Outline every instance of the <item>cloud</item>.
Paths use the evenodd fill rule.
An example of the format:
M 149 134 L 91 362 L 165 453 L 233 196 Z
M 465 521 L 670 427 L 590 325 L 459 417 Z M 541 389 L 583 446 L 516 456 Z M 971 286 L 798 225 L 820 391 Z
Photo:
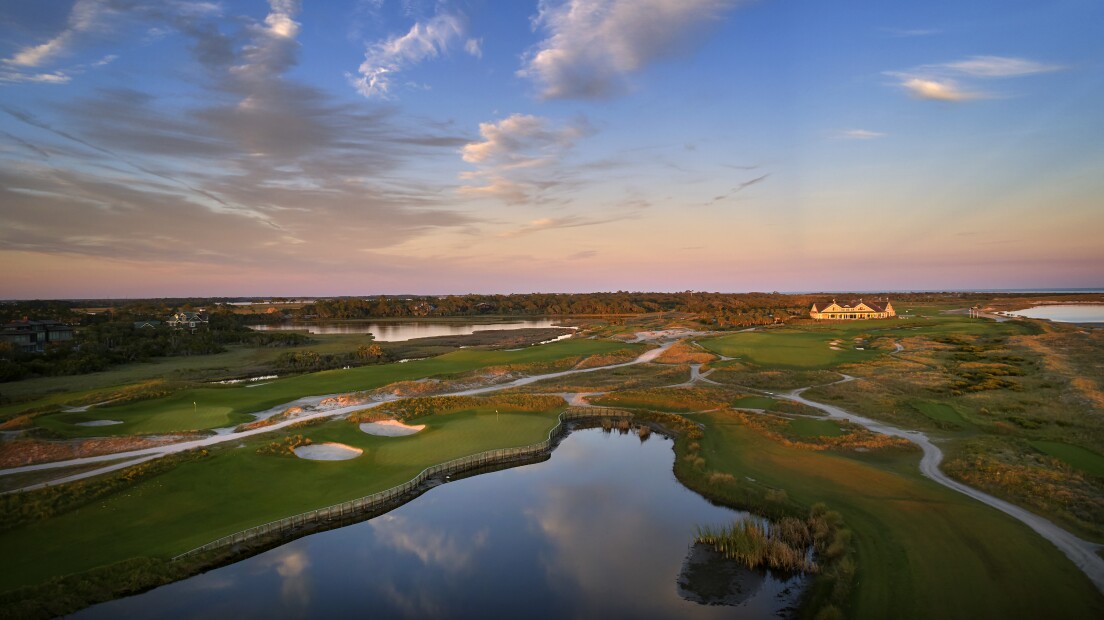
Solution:
M 484 141 L 470 143 L 464 146 L 461 152 L 463 160 L 470 163 L 481 163 L 489 161 L 507 162 L 515 165 L 521 162 L 530 161 L 546 153 L 571 148 L 576 140 L 588 132 L 588 127 L 584 124 L 576 124 L 559 127 L 555 127 L 548 119 L 531 115 L 515 114 L 497 122 L 481 123 L 479 129 Z
M 901 81 L 901 86 L 907 90 L 913 97 L 931 100 L 957 102 L 972 100 L 986 97 L 985 93 L 967 91 L 963 90 L 955 81 L 947 79 L 927 79 L 916 77 L 910 77 Z
M 965 60 L 934 66 L 937 68 L 941 67 L 970 76 L 995 78 L 1016 77 L 1058 71 L 1063 69 L 1061 65 L 1048 64 L 1021 58 L 1016 58 L 993 56 L 975 56 Z
M 445 125 L 403 120 L 392 108 L 346 103 L 286 75 L 298 63 L 297 3 L 274 0 L 264 19 L 236 16 L 218 23 L 210 11 L 179 12 L 172 5 L 159 3 L 134 18 L 143 20 L 142 33 L 152 22 L 188 39 L 194 61 L 205 70 L 193 84 L 199 91 L 195 97 L 155 96 L 135 89 L 103 89 L 56 104 L 38 116 L 9 105 L 4 110 L 16 121 L 6 134 L 24 150 L 0 150 L 0 204 L 4 205 L 5 226 L 0 228 L 0 246 L 12 251 L 85 256 L 118 261 L 182 262 L 219 268 L 348 269 L 348 253 L 381 250 L 441 229 L 471 227 L 482 220 L 452 208 L 449 198 L 454 183 L 425 182 L 409 164 L 454 157 L 457 148 L 472 141 L 471 135 L 458 134 Z
M 900 38 L 908 38 L 932 36 L 942 34 L 942 30 L 936 29 L 929 29 L 915 28 L 911 29 L 893 28 L 881 28 L 880 30 L 890 36 Z
M 634 214 L 624 214 L 603 218 L 589 218 L 575 215 L 558 218 L 543 218 L 532 220 L 528 224 L 509 230 L 501 232 L 496 236 L 504 238 L 511 238 L 549 230 L 594 226 L 634 218 Z M 575 258 L 583 258 L 596 254 L 592 253 L 581 253 L 585 256 L 576 255 Z
M 1062 70 L 1064 67 L 1021 58 L 993 56 L 974 56 L 963 60 L 947 63 L 923 65 L 907 71 L 885 73 L 898 79 L 898 86 L 916 98 L 939 101 L 956 102 L 993 98 L 998 96 L 974 86 L 964 86 L 959 82 L 982 79 L 1007 78 L 1021 77 Z
M 625 92 L 627 76 L 694 43 L 703 28 L 720 17 L 724 11 L 738 3 L 734 0 L 541 0 L 537 14 L 532 20 L 535 29 L 543 31 L 548 36 L 527 54 L 518 76 L 532 78 L 539 86 L 539 93 L 542 99 L 601 99 Z
M 482 50 L 483 38 L 471 38 L 466 41 L 464 48 L 467 53 L 472 56 L 478 58 L 482 58 Z
M 100 21 L 102 14 L 112 10 L 104 0 L 77 0 L 70 11 L 65 29 L 47 41 L 41 44 L 24 47 L 9 58 L 3 60 L 4 64 L 26 67 L 37 67 L 50 58 L 63 53 L 80 33 L 86 32 L 96 27 Z
M 592 134 L 594 130 L 584 117 L 565 124 L 557 124 L 544 117 L 520 114 L 515 114 L 496 122 L 481 123 L 479 129 L 482 140 L 465 144 L 461 150 L 462 161 L 479 166 L 477 170 L 461 173 L 461 179 L 468 181 L 481 181 L 482 185 L 465 185 L 459 189 L 462 194 L 492 196 L 512 204 L 525 202 L 535 193 L 556 185 L 557 181 L 547 174 L 547 169 L 559 163 L 581 138 Z
M 841 130 L 834 133 L 832 137 L 839 139 L 845 139 L 866 140 L 885 137 L 886 133 L 856 128 L 851 129 Z
M 752 186 L 760 183 L 768 179 L 772 173 L 768 173 L 740 183 L 727 192 L 723 194 L 716 196 L 703 206 L 709 206 L 722 201 L 726 200 Z
M 368 47 L 364 60 L 358 69 L 359 77 L 349 77 L 353 84 L 363 96 L 385 98 L 390 92 L 392 75 L 424 61 L 446 54 L 453 47 L 463 42 L 464 49 L 473 56 L 482 57 L 482 39 L 464 39 L 467 29 L 466 19 L 462 15 L 442 13 L 426 21 L 417 21 L 406 34 L 375 43 Z

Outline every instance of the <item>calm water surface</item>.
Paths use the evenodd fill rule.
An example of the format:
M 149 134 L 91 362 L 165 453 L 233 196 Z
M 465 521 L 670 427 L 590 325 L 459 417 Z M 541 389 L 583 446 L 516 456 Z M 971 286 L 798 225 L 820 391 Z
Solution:
M 1030 318 L 1045 319 L 1061 322 L 1084 323 L 1104 323 L 1104 304 L 1064 304 L 1062 305 L 1048 305 L 1038 306 L 1013 312 L 1017 315 Z
M 161 618 L 226 617 L 523 618 L 776 618 L 778 610 L 795 604 L 803 579 L 781 580 L 768 572 L 743 570 L 723 599 L 735 607 L 694 603 L 694 592 L 716 592 L 719 575 L 702 573 L 709 559 L 688 552 L 697 525 L 729 523 L 740 513 L 711 504 L 674 480 L 671 441 L 655 435 L 642 444 L 635 435 L 620 436 L 595 429 L 572 432 L 546 462 L 447 483 L 390 513 L 362 523 L 303 538 L 241 562 L 133 597 L 98 605 L 77 615 L 82 618 L 156 617 Z
M 252 326 L 253 330 L 264 331 L 274 330 L 279 331 L 305 330 L 313 334 L 358 334 L 371 333 L 377 341 L 394 342 L 426 337 L 467 335 L 479 331 L 504 329 L 543 328 L 552 327 L 557 320 L 544 318 L 489 323 L 439 322 L 365 322 L 355 321 L 330 323 L 318 322 Z

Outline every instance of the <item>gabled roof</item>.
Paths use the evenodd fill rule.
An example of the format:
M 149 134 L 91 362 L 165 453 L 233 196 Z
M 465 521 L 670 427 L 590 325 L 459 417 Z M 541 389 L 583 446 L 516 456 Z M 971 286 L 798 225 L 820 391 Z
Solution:
M 862 311 L 859 306 L 864 306 L 874 312 L 886 312 L 890 302 L 888 300 L 883 302 L 875 301 L 866 301 L 861 299 L 847 302 L 841 302 L 834 300 L 830 302 L 823 302 L 813 303 L 812 312 L 822 312 L 827 308 L 834 304 L 840 307 L 842 311 Z

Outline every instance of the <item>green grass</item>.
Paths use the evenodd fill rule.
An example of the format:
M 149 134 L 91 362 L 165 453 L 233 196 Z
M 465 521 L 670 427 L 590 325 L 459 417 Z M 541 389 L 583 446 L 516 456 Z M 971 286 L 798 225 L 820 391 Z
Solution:
M 831 437 L 842 436 L 844 432 L 837 423 L 825 420 L 820 420 L 804 418 L 796 418 L 790 421 L 790 430 L 794 435 L 805 438 L 810 438 L 827 436 Z
M 771 410 L 778 402 L 771 398 L 763 396 L 744 396 L 734 399 L 731 403 L 732 407 L 748 409 Z
M 913 336 L 935 336 L 957 334 L 985 334 L 993 336 L 1004 336 L 1037 333 L 1038 327 L 1022 322 L 997 323 L 951 315 L 904 319 L 864 320 L 831 322 L 739 333 L 697 341 L 707 350 L 728 357 L 732 357 L 767 368 L 802 370 L 833 368 L 841 364 L 868 361 L 891 350 L 887 343 L 881 343 L 881 349 L 870 350 L 876 340 L 887 338 L 895 339 Z M 856 350 L 854 337 L 869 337 L 862 351 Z M 840 339 L 839 351 L 831 350 L 829 342 Z
M 840 364 L 863 361 L 878 355 L 878 351 L 856 350 L 849 338 L 842 343 L 839 351 L 832 350 L 828 344 L 836 335 L 820 331 L 803 331 L 787 329 L 761 332 L 745 332 L 699 341 L 702 346 L 712 352 L 729 357 L 735 357 L 766 367 L 801 369 L 817 369 L 830 368 Z M 867 324 L 880 323 L 885 321 L 863 321 Z
M 342 420 L 294 431 L 317 442 L 333 441 L 364 449 L 362 456 L 348 461 L 308 461 L 289 456 L 258 455 L 255 449 L 284 435 L 274 434 L 241 446 L 213 449 L 210 457 L 182 464 L 168 472 L 120 490 L 96 502 L 48 520 L 0 534 L 0 545 L 6 550 L 6 569 L 0 573 L 0 591 L 138 556 L 169 557 L 231 533 L 280 518 L 359 497 L 405 482 L 429 465 L 490 449 L 525 445 L 543 440 L 554 423 L 558 409 L 540 413 L 514 413 L 501 408 L 498 416 L 491 407 L 417 419 L 414 423 L 427 425 L 423 431 L 407 437 L 377 437 L 360 432 L 358 426 Z
M 1097 477 L 1104 477 L 1104 456 L 1084 448 L 1066 443 L 1061 442 L 1037 440 L 1029 442 L 1032 447 L 1048 455 L 1058 459 L 1076 469 Z
M 954 407 L 948 404 L 935 402 L 918 402 L 910 404 L 912 407 L 927 417 L 943 426 L 948 425 L 952 427 L 961 429 L 969 426 L 969 424 Z
M 821 500 L 842 513 L 847 525 L 854 533 L 858 565 L 856 587 L 849 618 L 1092 618 L 1104 615 L 1104 599 L 1082 572 L 1047 541 L 1013 518 L 919 476 L 915 456 L 873 454 L 854 459 L 828 452 L 815 452 L 783 447 L 718 414 L 706 414 L 695 419 L 707 425 L 701 451 L 707 469 L 733 474 L 739 482 L 748 477 L 769 488 L 784 489 L 790 498 L 807 506 Z
M 249 413 L 261 411 L 302 397 L 373 389 L 398 381 L 465 372 L 488 366 L 550 362 L 571 357 L 596 354 L 640 346 L 607 341 L 581 339 L 563 341 L 515 351 L 461 350 L 424 360 L 319 372 L 279 379 L 257 385 L 213 386 L 183 390 L 166 397 L 123 404 L 98 407 L 81 414 L 60 413 L 35 417 L 36 424 L 71 437 L 164 433 L 232 426 L 250 420 Z M 95 427 L 76 427 L 73 421 L 86 421 L 90 419 L 120 420 L 123 424 Z

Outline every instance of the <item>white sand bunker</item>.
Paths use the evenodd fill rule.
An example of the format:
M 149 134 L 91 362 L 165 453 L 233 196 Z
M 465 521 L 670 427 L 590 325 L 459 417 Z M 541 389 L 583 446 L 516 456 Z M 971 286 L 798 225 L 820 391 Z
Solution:
M 108 420 L 96 420 L 77 423 L 76 426 L 91 427 L 107 426 L 121 424 L 124 422 L 122 421 L 112 420 Z
M 840 347 L 836 346 L 831 346 L 829 348 L 832 350 L 839 351 L 843 350 Z
M 296 447 L 294 450 L 295 455 L 300 458 L 311 460 L 333 461 L 338 460 L 347 460 L 355 458 L 362 454 L 364 450 L 339 443 L 322 443 Z
M 372 435 L 393 437 L 398 436 L 405 436 L 414 434 L 424 429 L 426 425 L 407 425 L 397 420 L 384 420 L 384 421 L 365 423 L 360 424 L 360 429 L 364 432 Z

